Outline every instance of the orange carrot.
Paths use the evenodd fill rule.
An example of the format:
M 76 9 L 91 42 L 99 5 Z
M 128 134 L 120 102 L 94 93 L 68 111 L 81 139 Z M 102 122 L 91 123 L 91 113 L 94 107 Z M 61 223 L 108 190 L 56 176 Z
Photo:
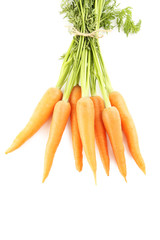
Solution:
M 95 146 L 95 141 L 94 122 L 94 105 L 91 99 L 87 97 L 84 97 L 77 101 L 77 117 L 79 130 L 82 143 L 86 157 L 91 168 L 94 174 L 95 180 L 96 183 L 96 171 L 97 167 L 96 163 Z
M 18 148 L 36 133 L 41 127 L 48 119 L 51 115 L 53 111 L 55 105 L 62 97 L 62 91 L 57 88 L 49 88 L 43 96 L 32 115 L 29 121 L 23 130 L 19 133 L 15 139 L 12 144 L 6 152 L 6 154 L 11 152 L 17 149 Z
M 118 110 L 120 114 L 122 126 L 122 128 L 127 139 L 129 149 L 133 158 L 141 170 L 146 174 L 145 164 L 143 159 L 141 155 L 139 146 L 138 137 L 135 125 L 131 116 L 129 112 L 126 104 L 124 99 L 120 93 L 118 92 L 111 92 L 109 97 L 112 105 L 116 107 Z
M 42 182 L 44 182 L 48 175 L 50 171 L 52 165 L 53 159 L 59 144 L 64 131 L 66 125 L 71 111 L 71 108 L 70 103 L 63 101 L 59 101 L 55 106 L 52 119 L 49 136 L 48 141 L 46 147 L 44 163 L 44 169 L 43 178 Z
M 93 96 L 95 97 L 91 97 L 91 101 L 92 100 L 94 104 L 95 114 L 95 135 L 97 144 L 101 158 L 103 165 L 107 175 L 109 176 L 109 160 L 107 144 L 106 132 L 104 126 L 102 119 L 102 113 L 105 107 L 104 102 L 102 98 L 98 96 Z
M 126 174 L 127 176 L 126 169 L 126 163 L 124 153 L 123 139 L 121 127 L 121 121 L 120 116 L 118 110 L 114 107 L 108 107 L 103 110 L 102 117 L 104 125 L 110 140 L 114 154 L 119 170 L 122 175 L 125 179 L 126 181 Z
M 82 146 L 82 144 L 79 132 L 77 119 L 76 108 L 77 101 L 81 98 L 81 87 L 77 85 L 77 86 L 74 87 L 71 93 L 69 101 L 71 105 L 71 121 L 72 139 L 73 150 L 74 154 L 75 162 L 76 169 L 80 172 L 82 170 L 83 164 Z

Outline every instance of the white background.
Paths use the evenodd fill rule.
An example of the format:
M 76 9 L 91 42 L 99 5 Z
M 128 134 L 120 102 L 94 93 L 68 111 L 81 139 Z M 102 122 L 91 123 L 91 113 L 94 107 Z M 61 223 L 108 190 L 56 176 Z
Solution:
M 64 239 L 103 239 L 115 240 L 119 239 L 128 240 L 150 239 L 159 240 L 160 236 L 159 224 L 160 208 L 159 186 L 160 182 L 160 143 L 159 139 L 160 129 L 159 102 L 160 104 L 159 87 L 160 76 L 159 71 L 160 54 L 159 45 L 159 1 L 138 1 L 134 0 L 126 1 L 121 0 L 123 6 L 131 5 L 134 9 L 135 20 L 142 19 L 142 31 L 136 35 L 127 38 L 123 33 L 112 32 L 100 41 L 104 59 L 114 88 L 122 93 L 127 103 L 136 124 L 142 153 L 146 163 L 147 176 L 140 171 L 131 157 L 125 143 L 128 175 L 127 185 L 118 170 L 110 148 L 111 161 L 110 176 L 106 176 L 97 151 L 97 162 L 98 166 L 97 175 L 98 186 L 95 186 L 92 173 L 84 156 L 84 167 L 82 173 L 78 173 L 75 169 L 71 141 L 71 133 L 70 124 L 68 124 L 56 154 L 50 174 L 46 182 L 42 185 L 43 160 L 47 138 L 49 132 L 50 120 L 42 127 L 36 135 L 16 151 L 6 156 L 3 154 L 13 139 L 26 123 L 39 100 L 48 87 L 55 86 L 59 75 L 61 64 L 59 58 L 68 48 L 72 38 L 64 27 L 65 23 L 63 17 L 59 14 L 61 1 L 47 0 L 0 0 L 0 239 L 4 240 L 37 239 L 57 240 Z

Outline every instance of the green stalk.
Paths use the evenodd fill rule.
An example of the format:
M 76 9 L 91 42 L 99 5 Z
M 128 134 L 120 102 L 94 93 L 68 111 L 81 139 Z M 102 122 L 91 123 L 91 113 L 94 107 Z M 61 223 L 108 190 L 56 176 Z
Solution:
M 67 80 L 69 76 L 72 69 L 73 63 L 73 54 L 72 52 L 67 62 L 64 64 L 63 69 L 63 70 L 60 75 L 59 80 L 56 86 L 57 88 L 61 89 Z
M 91 68 L 90 70 L 91 64 L 91 51 L 89 50 L 87 50 L 88 59 L 87 60 L 88 64 L 87 68 L 86 83 L 86 91 L 88 97 L 89 95 L 89 90 L 90 76 L 90 72 Z
M 74 43 L 74 40 L 72 40 L 71 44 L 66 54 L 65 55 L 61 69 L 59 79 L 56 86 L 57 88 L 61 89 L 64 84 L 66 78 L 68 74 L 67 73 L 69 69 L 70 66 L 66 66 L 68 65 L 67 62 L 68 59 L 70 55 L 71 57 L 71 51 L 73 47 Z
M 96 20 L 98 20 L 98 11 L 97 0 L 95 0 L 95 8 Z M 98 21 L 96 21 L 96 31 L 98 28 Z
M 96 79 L 94 69 L 94 64 L 92 51 L 90 51 L 91 57 L 91 62 L 90 66 L 91 64 L 90 71 L 90 88 L 91 96 L 96 96 Z
M 100 50 L 99 43 L 98 44 L 98 48 L 97 52 L 98 54 L 99 60 L 103 74 L 105 77 L 103 79 L 106 89 L 108 91 L 109 95 L 113 90 L 110 80 L 110 79 L 105 66 L 102 55 Z
M 71 71 L 70 77 L 67 84 L 66 85 L 65 90 L 63 95 L 63 99 L 64 101 L 68 101 L 70 94 L 74 85 L 76 84 L 78 75 L 80 70 L 81 65 L 81 61 L 83 46 L 85 49 L 84 38 L 85 37 L 80 37 L 80 42 L 79 40 L 78 48 L 74 62 L 74 64 Z
M 80 79 L 82 91 L 82 97 L 87 97 L 89 94 L 89 85 L 88 88 L 86 83 L 87 81 L 87 63 L 88 53 L 84 46 L 83 52 L 82 55 L 82 62 L 81 66 Z
M 103 77 L 99 63 L 98 57 L 96 51 L 94 44 L 91 44 L 91 46 L 93 54 L 94 63 L 97 75 L 97 77 L 99 84 L 103 97 L 105 104 L 106 107 L 109 107 L 110 105 L 110 103 L 108 93 L 105 88 L 104 81 L 103 82 Z
M 84 10 L 86 9 L 83 9 L 82 2 L 81 0 L 80 1 L 80 6 L 82 17 L 82 25 L 83 23 L 82 27 L 83 26 L 82 30 L 83 28 L 83 32 L 85 32 L 85 28 L 84 15 Z
M 69 98 L 71 92 L 74 85 L 73 77 L 74 73 L 73 67 L 72 69 L 69 80 L 68 81 L 68 82 L 65 87 L 65 90 L 63 95 L 63 99 L 62 100 L 67 102 Z

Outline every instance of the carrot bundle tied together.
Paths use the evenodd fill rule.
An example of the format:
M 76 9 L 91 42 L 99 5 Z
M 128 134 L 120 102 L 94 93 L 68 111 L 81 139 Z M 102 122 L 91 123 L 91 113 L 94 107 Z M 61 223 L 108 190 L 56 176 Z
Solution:
M 62 57 L 63 61 L 58 81 L 55 88 L 49 88 L 40 101 L 27 125 L 20 133 L 13 142 L 11 146 L 5 153 L 13 152 L 38 131 L 51 115 L 53 112 L 48 141 L 46 147 L 44 162 L 43 183 L 49 174 L 57 148 L 60 142 L 69 117 L 70 116 L 72 136 L 72 143 L 76 169 L 81 173 L 83 166 L 83 157 L 82 150 L 84 149 L 85 155 L 96 180 L 97 166 L 95 148 L 95 139 L 97 144 L 103 166 L 107 175 L 109 175 L 110 167 L 110 163 L 107 145 L 106 132 L 108 135 L 116 161 L 120 172 L 126 181 L 127 173 L 124 151 L 122 129 L 126 136 L 129 148 L 132 156 L 141 170 L 145 173 L 145 165 L 140 152 L 137 133 L 133 120 L 121 95 L 113 90 L 103 59 L 99 42 L 99 31 L 109 33 L 111 29 L 116 29 L 123 32 L 127 35 L 136 33 L 140 30 L 141 22 L 135 23 L 132 18 L 132 12 L 130 7 L 121 9 L 115 0 L 93 0 L 91 5 L 88 0 L 74 0 L 70 1 L 62 1 L 62 12 L 72 25 L 71 30 L 76 30 L 76 33 L 67 52 Z M 103 98 L 101 98 L 97 92 L 97 82 Z M 62 87 L 64 87 L 63 98 L 62 97 Z

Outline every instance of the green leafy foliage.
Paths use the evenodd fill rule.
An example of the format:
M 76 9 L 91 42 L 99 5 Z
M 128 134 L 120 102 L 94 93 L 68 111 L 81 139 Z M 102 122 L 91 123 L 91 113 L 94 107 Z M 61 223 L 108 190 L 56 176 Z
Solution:
M 106 106 L 110 106 L 110 102 L 108 96 L 113 90 L 102 56 L 98 39 L 96 35 L 92 38 L 91 36 L 80 36 L 78 35 L 73 37 L 72 43 L 67 52 L 67 53 L 62 56 L 63 62 L 57 87 L 60 88 L 65 84 L 65 90 L 63 96 L 63 100 L 68 101 L 73 86 L 77 84 L 81 85 L 82 91 L 82 97 L 87 97 L 89 94 L 89 89 L 92 96 L 96 95 L 96 87 L 98 82 L 104 101 Z M 141 21 L 139 19 L 138 23 L 135 23 L 132 18 L 132 11 L 131 7 L 127 7 L 122 10 L 116 0 L 62 0 L 61 7 L 62 8 L 61 12 L 68 21 L 68 22 L 72 24 L 74 28 L 80 32 L 85 33 L 91 33 L 94 31 L 101 29 L 107 30 L 116 29 L 119 31 L 123 31 L 126 35 L 133 34 L 137 33 L 140 29 L 141 25 Z
M 79 31 L 83 30 L 82 29 L 83 22 L 82 13 L 80 6 L 80 1 L 76 0 L 63 0 L 61 6 L 62 10 L 61 13 L 65 15 L 63 16 L 68 19 L 69 23 L 70 23 Z M 85 24 L 85 28 L 86 32 L 91 32 L 95 30 L 96 26 L 96 19 L 94 5 L 95 0 L 84 0 L 86 1 L 82 1 L 83 8 L 85 9 L 84 20 Z
M 68 19 L 68 20 L 78 31 L 82 31 L 83 22 L 84 22 L 85 28 L 85 32 L 88 33 L 95 31 L 97 27 L 102 28 L 106 30 L 118 28 L 118 31 L 122 31 L 127 35 L 136 33 L 140 30 L 141 24 L 141 20 L 137 23 L 134 22 L 132 18 L 132 11 L 131 7 L 129 7 L 122 9 L 119 8 L 119 4 L 117 4 L 116 0 L 63 0 L 61 6 L 62 10 L 61 13 L 65 15 L 63 16 Z
M 120 10 L 117 12 L 117 20 L 116 18 L 117 25 L 119 32 L 122 28 L 124 32 L 127 36 L 131 33 L 133 34 L 138 32 L 140 30 L 141 24 L 141 19 L 136 25 L 135 23 L 132 19 L 132 12 L 130 7 L 127 7 L 127 8 Z

